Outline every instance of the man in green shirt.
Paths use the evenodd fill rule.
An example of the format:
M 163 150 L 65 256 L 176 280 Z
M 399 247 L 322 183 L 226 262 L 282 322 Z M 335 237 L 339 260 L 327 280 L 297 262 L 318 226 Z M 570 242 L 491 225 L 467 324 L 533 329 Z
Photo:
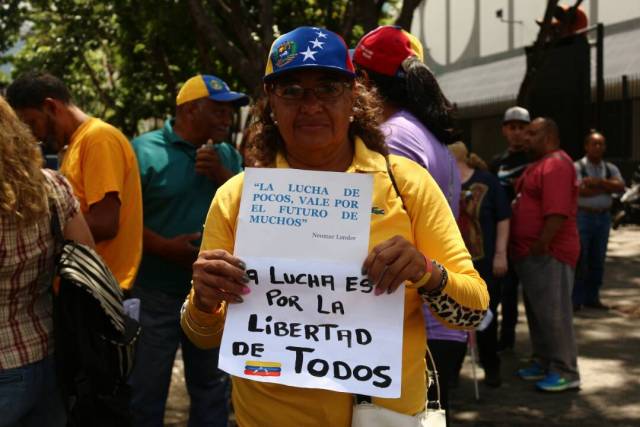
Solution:
M 227 426 L 226 377 L 217 367 L 218 350 L 202 350 L 195 347 L 182 332 L 180 326 L 180 308 L 190 288 L 191 267 L 197 256 L 202 228 L 212 199 L 218 187 L 242 170 L 242 158 L 233 146 L 222 141 L 227 137 L 235 110 L 249 102 L 249 98 L 244 94 L 231 91 L 225 82 L 215 76 L 199 75 L 188 80 L 181 89 L 176 100 L 176 117 L 166 121 L 163 128 L 142 135 L 132 141 L 139 165 L 143 197 L 143 256 L 132 294 L 141 300 L 140 322 L 144 328 L 138 345 L 137 362 L 130 380 L 132 388 L 132 410 L 136 427 L 162 425 L 174 359 L 178 346 L 181 346 L 185 369 L 185 378 L 191 401 L 190 426 Z

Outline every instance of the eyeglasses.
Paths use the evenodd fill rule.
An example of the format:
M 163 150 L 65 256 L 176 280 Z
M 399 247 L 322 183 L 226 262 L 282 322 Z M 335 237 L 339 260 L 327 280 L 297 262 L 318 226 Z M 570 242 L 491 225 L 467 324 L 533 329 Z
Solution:
M 351 83 L 347 82 L 333 81 L 329 81 L 310 88 L 305 88 L 298 84 L 274 84 L 272 87 L 273 93 L 277 96 L 284 99 L 298 101 L 303 99 L 308 91 L 311 91 L 317 99 L 325 101 L 334 100 L 341 96 L 344 92 L 345 88 L 351 87 Z

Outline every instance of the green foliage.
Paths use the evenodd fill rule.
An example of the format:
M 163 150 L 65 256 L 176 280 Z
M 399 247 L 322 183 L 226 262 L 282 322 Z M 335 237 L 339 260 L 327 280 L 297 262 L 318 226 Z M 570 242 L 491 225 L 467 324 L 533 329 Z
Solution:
M 172 113 L 176 94 L 180 84 L 193 75 L 200 73 L 215 74 L 227 81 L 234 89 L 256 94 L 262 89 L 256 83 L 263 68 L 267 50 L 273 38 L 300 25 L 319 25 L 340 33 L 348 32 L 347 42 L 352 46 L 372 23 L 362 24 L 354 10 L 370 5 L 380 11 L 376 21 L 388 23 L 398 7 L 399 0 L 383 2 L 370 0 L 199 0 L 120 0 L 104 1 L 82 0 L 3 0 L 0 5 L 0 53 L 0 63 L 9 62 L 13 65 L 13 77 L 29 70 L 46 70 L 62 78 L 69 86 L 76 102 L 81 108 L 114 124 L 130 136 L 138 133 L 143 120 L 162 118 Z M 195 23 L 193 4 L 200 4 L 206 14 L 207 24 L 225 36 L 216 38 Z M 13 56 L 5 51 L 21 39 L 25 45 Z M 270 5 L 271 21 L 265 21 L 264 9 Z M 0 73 L 0 87 L 8 79 Z M 233 54 L 224 48 L 234 46 Z

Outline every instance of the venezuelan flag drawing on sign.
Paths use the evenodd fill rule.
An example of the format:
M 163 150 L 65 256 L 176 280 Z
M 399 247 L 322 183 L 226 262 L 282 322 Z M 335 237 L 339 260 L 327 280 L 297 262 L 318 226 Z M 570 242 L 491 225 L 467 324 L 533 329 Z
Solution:
M 245 364 L 244 374 L 247 375 L 264 376 L 269 377 L 279 377 L 281 374 L 281 363 L 277 362 L 250 361 L 249 361 L 248 360 Z

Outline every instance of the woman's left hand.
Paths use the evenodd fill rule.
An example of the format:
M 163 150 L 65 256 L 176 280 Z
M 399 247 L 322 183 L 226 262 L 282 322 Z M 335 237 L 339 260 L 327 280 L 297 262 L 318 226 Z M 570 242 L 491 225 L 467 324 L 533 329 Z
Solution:
M 493 275 L 497 278 L 502 277 L 506 274 L 508 269 L 508 265 L 506 253 L 500 253 L 496 252 L 494 256 L 493 263 Z
M 427 271 L 426 260 L 424 256 L 409 242 L 401 236 L 395 236 L 374 247 L 365 260 L 362 269 L 363 274 L 367 274 L 368 278 L 375 287 L 374 294 L 379 295 L 383 293 L 392 293 L 405 281 L 416 282 L 422 278 Z

